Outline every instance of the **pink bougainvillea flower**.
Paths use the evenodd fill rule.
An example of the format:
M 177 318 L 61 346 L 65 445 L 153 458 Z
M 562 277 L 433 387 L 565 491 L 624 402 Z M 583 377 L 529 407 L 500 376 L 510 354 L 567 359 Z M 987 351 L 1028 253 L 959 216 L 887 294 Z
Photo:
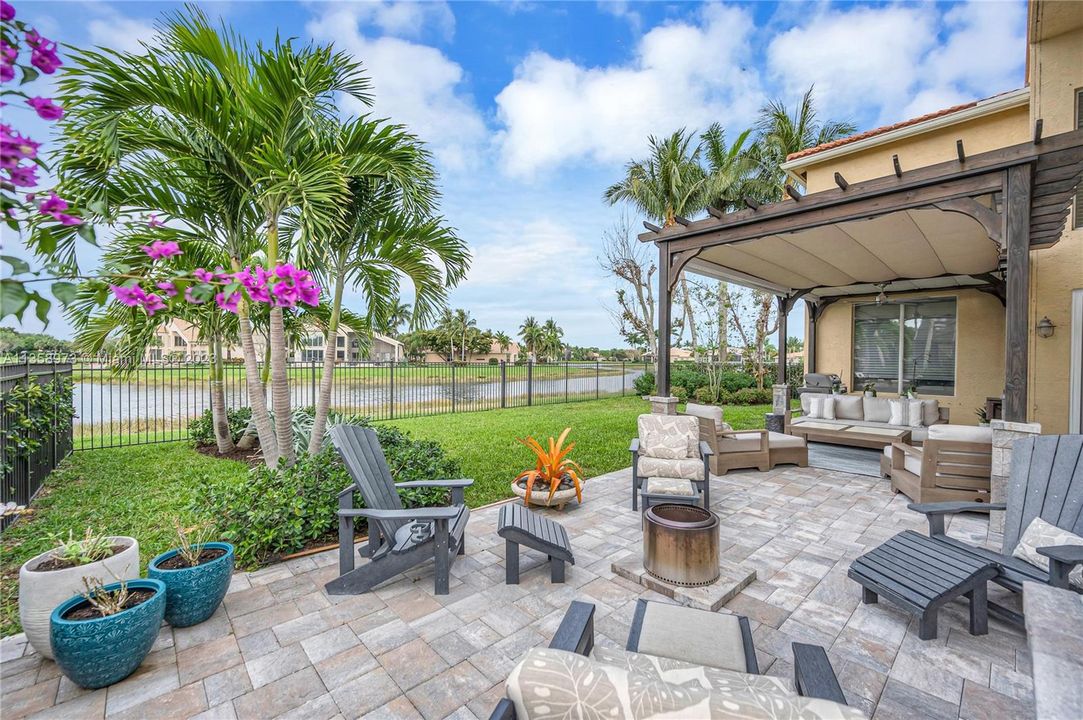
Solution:
M 215 279 L 214 273 L 208 271 L 202 268 L 198 268 L 193 272 L 193 276 L 199 281 L 203 283 L 212 283 Z
M 130 286 L 109 286 L 116 300 L 122 304 L 128 306 L 133 307 L 141 305 L 146 298 L 146 294 L 138 284 Z
M 318 306 L 319 300 L 320 289 L 315 283 L 309 282 L 305 282 L 298 286 L 298 296 L 300 301 L 310 306 Z
M 51 99 L 38 96 L 27 100 L 27 104 L 31 106 L 42 119 L 49 121 L 59 120 L 63 117 L 64 111 L 62 107 L 56 104 Z
M 0 64 L 0 82 L 8 82 L 14 79 L 15 74 L 13 65 L 5 64 Z
M 37 170 L 36 166 L 30 165 L 28 166 L 20 166 L 12 167 L 8 169 L 9 174 L 12 184 L 18 187 L 33 187 L 39 183 L 36 176 Z
M 0 39 L 0 63 L 8 65 L 12 65 L 16 62 L 18 55 L 18 50 L 17 46 L 12 45 Z
M 192 304 L 199 305 L 203 304 L 206 301 L 196 298 L 193 292 L 193 288 L 189 287 L 185 288 L 184 297 L 186 301 Z
M 0 0 L 0 20 L 7 21 L 13 20 L 15 16 L 15 10 L 13 6 L 4 0 Z
M 56 53 L 56 43 L 45 38 L 35 30 L 30 30 L 25 33 L 26 42 L 32 49 L 31 64 L 47 75 L 54 73 L 62 64 Z
M 176 296 L 178 292 L 174 283 L 167 281 L 157 282 L 156 287 L 164 292 L 167 297 L 171 298 Z
M 147 226 L 151 228 L 165 227 L 165 223 L 157 218 L 157 216 L 155 213 L 151 213 L 147 222 Z
M 228 294 L 220 292 L 215 295 L 215 301 L 220 308 L 228 312 L 237 313 L 239 303 L 241 299 L 240 293 L 236 292 L 232 292 Z
M 82 224 L 83 220 L 80 218 L 62 213 L 59 213 L 53 216 L 57 220 L 63 225 L 72 226 Z
M 155 261 L 183 254 L 177 242 L 171 241 L 154 241 L 150 246 L 142 246 L 143 251 L 151 258 Z
M 148 294 L 143 302 L 143 306 L 149 316 L 153 317 L 154 314 L 159 310 L 165 309 L 167 306 L 160 296 L 156 294 Z
M 13 131 L 10 125 L 0 124 L 0 167 L 12 168 L 22 159 L 34 159 L 37 155 L 40 144 Z

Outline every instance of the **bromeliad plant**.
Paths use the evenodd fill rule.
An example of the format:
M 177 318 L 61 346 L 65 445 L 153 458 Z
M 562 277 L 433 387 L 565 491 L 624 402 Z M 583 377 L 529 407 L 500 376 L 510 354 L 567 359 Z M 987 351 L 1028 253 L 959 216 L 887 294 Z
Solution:
M 581 490 L 583 470 L 579 464 L 566 458 L 575 447 L 575 442 L 563 445 L 572 428 L 568 427 L 561 434 L 558 439 L 549 438 L 547 449 L 532 437 L 517 440 L 533 451 L 537 459 L 535 469 L 523 471 L 515 479 L 514 483 L 525 479 L 525 500 L 529 505 L 531 493 L 535 484 L 540 482 L 549 486 L 548 503 L 566 478 L 574 485 L 578 502 L 582 502 Z

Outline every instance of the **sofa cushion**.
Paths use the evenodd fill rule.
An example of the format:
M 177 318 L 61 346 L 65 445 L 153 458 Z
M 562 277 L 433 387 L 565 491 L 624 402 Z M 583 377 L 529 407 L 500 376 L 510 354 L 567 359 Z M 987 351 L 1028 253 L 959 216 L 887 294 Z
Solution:
M 699 427 L 698 419 L 694 417 L 656 414 L 643 414 L 638 417 L 637 423 L 640 442 L 640 456 L 664 459 L 677 459 L 698 457 Z
M 775 432 L 769 432 L 769 447 L 772 449 L 783 449 L 805 447 L 806 443 L 804 438 Z
M 721 406 L 700 404 L 689 402 L 685 408 L 684 414 L 706 419 L 714 422 L 716 431 L 721 432 L 725 424 L 723 421 L 723 409 Z
M 941 423 L 930 426 L 927 431 L 927 438 L 934 440 L 951 440 L 964 442 L 985 443 L 992 443 L 992 431 L 990 426 L 976 426 L 954 425 Z
M 731 436 L 720 437 L 718 444 L 718 453 L 746 452 L 756 452 L 760 450 L 761 434 L 756 432 L 739 432 Z
M 890 406 L 888 398 L 872 397 L 862 397 L 863 413 L 863 419 L 866 421 L 887 423 L 890 419 Z
M 810 400 L 809 406 L 808 417 L 815 419 L 836 419 L 835 410 L 835 396 L 832 395 L 816 396 Z
M 856 395 L 834 395 L 835 405 L 834 411 L 835 415 L 835 419 L 860 420 L 864 419 L 863 402 L 862 396 Z
M 685 479 L 662 477 L 651 477 L 646 480 L 645 493 L 652 495 L 668 495 L 686 497 L 690 497 L 695 496 L 696 492 L 693 483 L 689 480 Z
M 931 426 L 935 424 L 940 420 L 939 411 L 939 402 L 935 399 L 922 400 L 922 424 L 926 426 Z
M 640 477 L 646 477 L 675 478 L 689 480 L 703 480 L 704 466 L 701 458 L 690 458 L 672 459 L 648 457 L 639 457 L 637 465 L 637 472 Z
M 922 460 L 920 456 L 913 456 L 907 453 L 903 453 L 903 468 L 914 475 L 920 477 L 921 474 Z M 892 445 L 886 445 L 883 450 L 884 455 L 891 460 L 894 451 Z M 922 451 L 918 449 L 919 454 Z
M 1012 553 L 1013 557 L 1019 558 L 1047 572 L 1049 568 L 1049 558 L 1037 552 L 1037 548 L 1064 545 L 1083 545 L 1083 537 L 1057 527 L 1037 516 L 1027 527 Z M 1083 567 L 1076 566 L 1069 575 L 1069 583 L 1083 591 Z

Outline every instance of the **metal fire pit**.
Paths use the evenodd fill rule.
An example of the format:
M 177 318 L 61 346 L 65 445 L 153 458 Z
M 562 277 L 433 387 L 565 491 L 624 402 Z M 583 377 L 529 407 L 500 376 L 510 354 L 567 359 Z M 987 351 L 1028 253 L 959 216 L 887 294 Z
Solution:
M 645 570 L 652 576 L 660 580 L 680 586 L 704 586 L 715 582 L 720 575 L 719 558 L 719 518 L 711 512 L 697 506 L 667 503 L 651 506 L 644 512 L 643 547 L 643 562 Z

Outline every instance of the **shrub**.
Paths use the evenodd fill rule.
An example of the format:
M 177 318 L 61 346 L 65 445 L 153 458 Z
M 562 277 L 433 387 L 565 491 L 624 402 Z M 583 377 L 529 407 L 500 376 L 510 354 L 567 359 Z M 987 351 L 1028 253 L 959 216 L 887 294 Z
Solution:
M 652 395 L 655 391 L 655 376 L 653 372 L 647 371 L 633 381 L 633 386 L 637 395 Z
M 772 401 L 772 391 L 766 388 L 762 389 L 752 388 L 743 388 L 733 393 L 733 403 L 740 405 L 751 405 L 770 404 Z
M 212 411 L 207 409 L 198 417 L 190 421 L 188 426 L 190 438 L 194 441 L 197 446 L 204 446 L 217 444 L 214 432 Z M 230 434 L 234 442 L 238 441 L 251 420 L 251 409 L 247 407 L 227 410 L 227 418 Z
M 671 386 L 671 395 L 677 398 L 678 402 L 682 403 L 687 402 L 689 395 L 688 390 L 682 386 Z
M 698 389 L 708 384 L 708 376 L 694 365 L 688 364 L 675 365 L 671 377 L 671 387 L 683 387 L 686 391 L 686 395 L 691 395 Z
M 712 392 L 710 388 L 705 386 L 697 389 L 694 394 L 694 398 L 698 403 L 707 404 L 714 404 L 718 402 L 719 393 Z
M 292 467 L 254 468 L 245 482 L 205 481 L 193 504 L 201 514 L 213 518 L 218 535 L 234 544 L 238 564 L 251 568 L 278 555 L 296 552 L 317 541 L 332 541 L 337 531 L 337 493 L 352 482 L 336 451 L 326 449 L 315 455 L 302 454 Z M 377 426 L 376 430 L 393 478 L 398 482 L 427 479 L 457 477 L 460 470 L 457 462 L 448 458 L 443 449 L 435 442 L 414 439 L 396 428 Z M 443 488 L 399 490 L 405 508 L 445 503 L 449 494 Z M 362 498 L 355 493 L 354 507 L 365 507 Z
M 488 360 L 488 364 L 491 365 L 499 365 L 499 359 L 490 357 Z
M 755 378 L 750 374 L 737 371 L 724 371 L 720 379 L 720 384 L 723 389 L 730 392 L 735 392 L 742 389 L 755 387 L 756 383 Z

